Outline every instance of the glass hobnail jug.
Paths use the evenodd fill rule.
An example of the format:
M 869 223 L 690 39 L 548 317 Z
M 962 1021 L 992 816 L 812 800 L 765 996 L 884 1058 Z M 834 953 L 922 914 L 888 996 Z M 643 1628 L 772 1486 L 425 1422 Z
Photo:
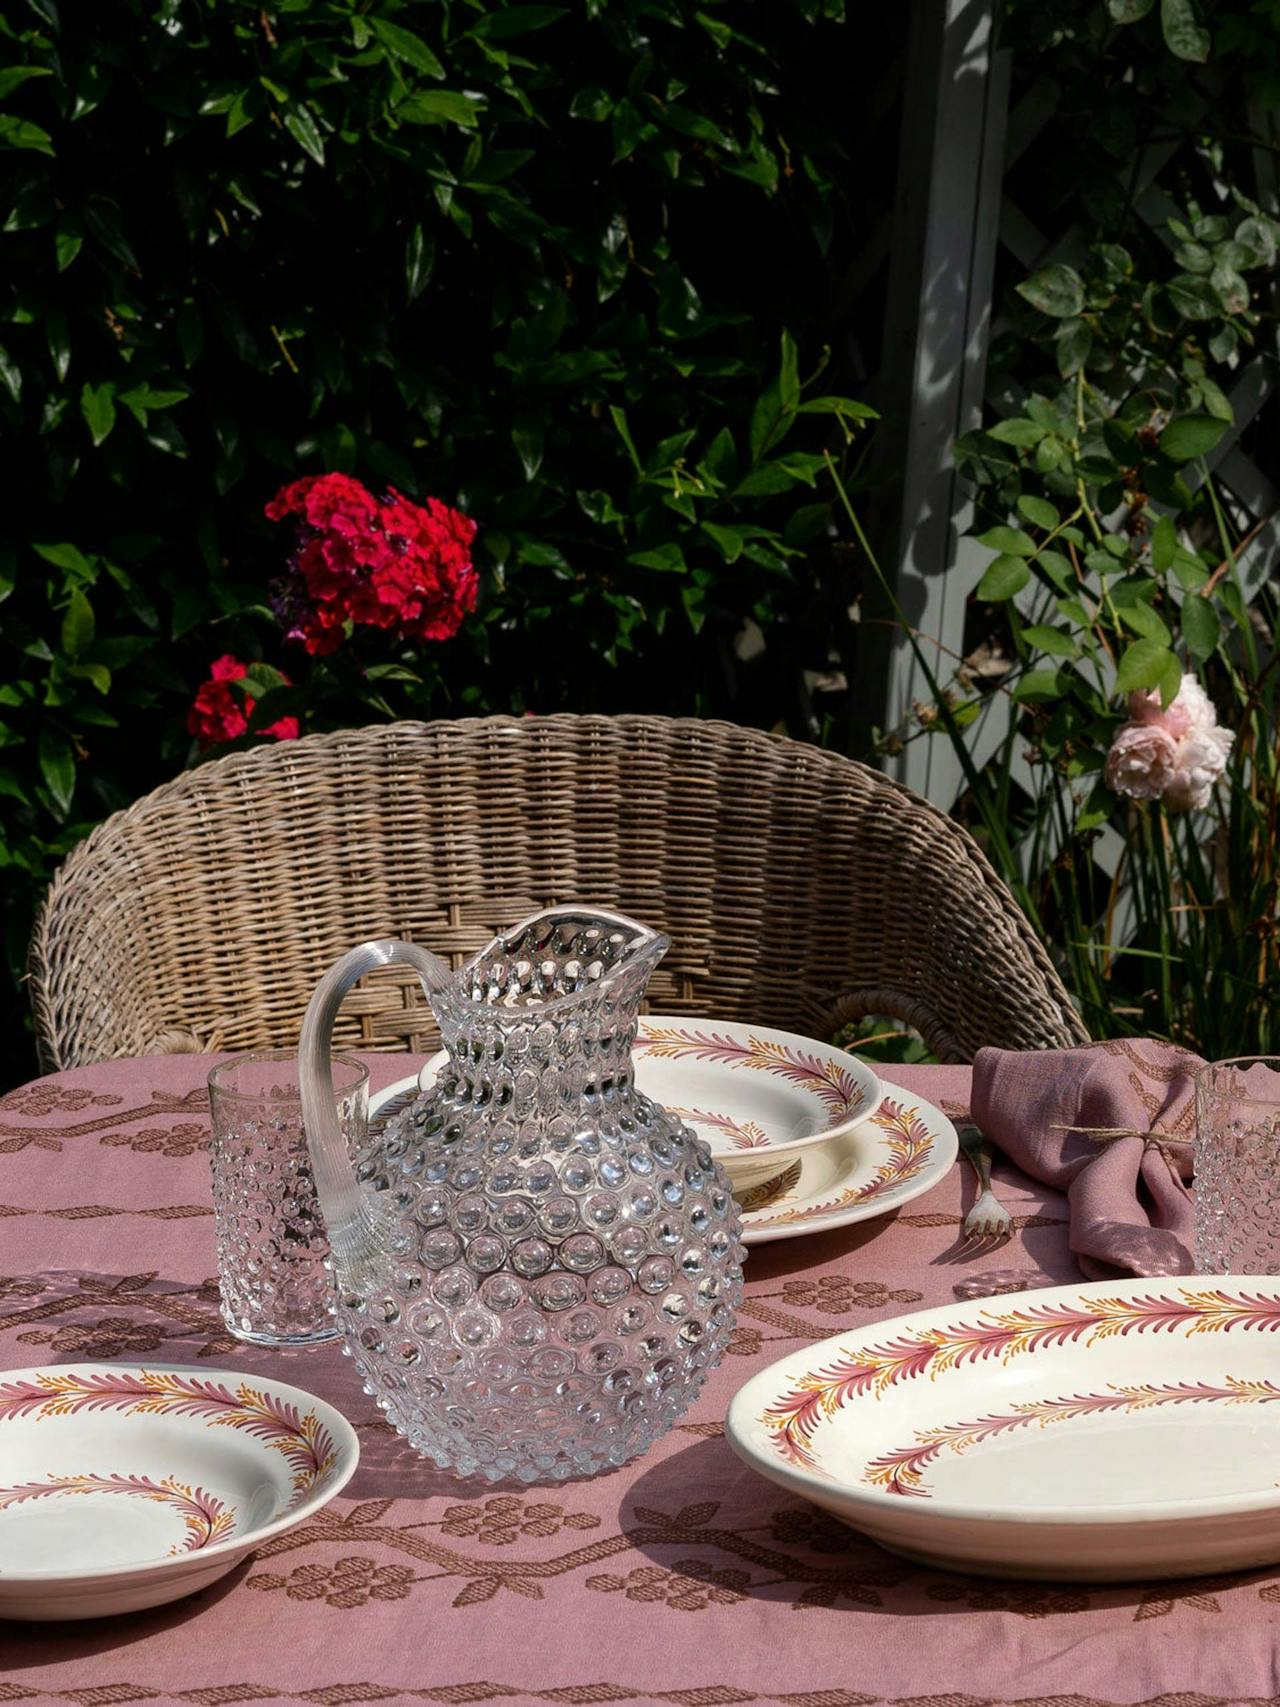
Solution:
M 620 1465 L 644 1450 L 684 1412 L 727 1345 L 742 1287 L 740 1225 L 728 1178 L 699 1137 L 635 1086 L 631 1052 L 646 984 L 670 939 L 620 915 L 570 905 L 540 912 L 494 940 L 457 973 L 417 945 L 394 941 L 364 944 L 339 961 L 317 986 L 304 1021 L 299 1054 L 304 1120 L 332 1251 L 337 1319 L 349 1352 L 389 1421 L 424 1455 L 460 1475 L 556 1482 Z M 329 1067 L 332 1024 L 345 992 L 366 972 L 398 961 L 416 969 L 440 1026 L 449 1059 L 433 1085 L 370 1139 L 352 1164 L 334 1119 Z

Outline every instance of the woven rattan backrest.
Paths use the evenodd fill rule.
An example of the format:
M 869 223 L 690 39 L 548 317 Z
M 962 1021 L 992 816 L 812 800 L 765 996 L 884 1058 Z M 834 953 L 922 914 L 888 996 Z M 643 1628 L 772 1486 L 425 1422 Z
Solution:
M 651 983 L 651 1009 L 745 1019 L 822 1036 L 843 1020 L 871 1011 L 910 1020 L 944 1058 L 967 1059 L 984 1043 L 1031 1049 L 1079 1041 L 1086 1035 L 1043 949 L 973 841 L 941 812 L 863 765 L 808 745 L 712 721 L 561 716 L 386 725 L 264 746 L 191 770 L 100 825 L 69 857 L 52 884 L 31 943 L 30 984 L 43 1062 L 51 1069 L 151 1051 L 292 1045 L 312 986 L 338 954 L 366 938 L 408 936 L 459 964 L 496 930 L 549 902 L 593 901 L 667 930 L 674 944 Z M 435 1027 L 415 979 L 380 973 L 348 999 L 338 1037 L 347 1047 L 423 1050 L 435 1046 Z

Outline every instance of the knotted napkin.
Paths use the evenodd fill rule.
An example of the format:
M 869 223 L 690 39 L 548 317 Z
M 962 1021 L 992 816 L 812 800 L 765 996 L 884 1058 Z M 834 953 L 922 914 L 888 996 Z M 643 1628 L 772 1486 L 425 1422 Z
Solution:
M 1071 1049 L 1029 1052 L 983 1048 L 974 1063 L 971 1103 L 973 1121 L 1020 1169 L 1067 1194 L 1070 1246 L 1087 1278 L 1109 1278 L 1121 1273 L 1150 1277 L 1194 1270 L 1191 1182 L 1194 1129 L 1193 1075 L 1204 1062 L 1184 1050 L 1147 1040 L 1113 1040 Z

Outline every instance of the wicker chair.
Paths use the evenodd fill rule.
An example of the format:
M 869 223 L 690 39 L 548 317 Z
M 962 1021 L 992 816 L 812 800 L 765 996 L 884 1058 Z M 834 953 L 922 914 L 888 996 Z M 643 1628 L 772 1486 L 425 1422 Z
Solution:
M 312 986 L 338 954 L 363 939 L 407 936 L 460 964 L 496 930 L 551 902 L 594 901 L 666 929 L 674 943 L 651 984 L 652 1009 L 745 1019 L 821 1036 L 867 1012 L 909 1021 L 944 1059 L 966 1060 L 984 1043 L 1031 1049 L 1080 1042 L 1087 1035 L 1039 941 L 972 840 L 940 811 L 868 767 L 815 747 L 718 722 L 560 715 L 384 725 L 259 747 L 189 771 L 106 821 L 70 854 L 51 886 L 33 935 L 28 972 L 43 1064 L 50 1070 L 133 1054 L 292 1045 Z M 347 1000 L 337 1037 L 348 1048 L 426 1051 L 436 1046 L 434 1022 L 411 972 L 377 973 Z

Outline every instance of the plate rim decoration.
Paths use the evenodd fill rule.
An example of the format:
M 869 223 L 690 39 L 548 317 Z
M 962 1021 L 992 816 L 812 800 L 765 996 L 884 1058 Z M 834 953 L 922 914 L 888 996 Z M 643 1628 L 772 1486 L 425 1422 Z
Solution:
M 299 1483 L 306 1467 L 294 1471 L 295 1497 L 275 1516 L 218 1539 L 150 1557 L 94 1565 L 69 1563 L 28 1570 L 0 1569 L 0 1597 L 7 1601 L 19 1592 L 37 1593 L 82 1584 L 118 1582 L 123 1589 L 132 1578 L 145 1578 L 148 1587 L 161 1588 L 175 1573 L 207 1573 L 210 1565 L 225 1560 L 228 1569 L 269 1540 L 311 1517 L 343 1492 L 358 1467 L 361 1447 L 354 1427 L 337 1407 L 309 1391 L 272 1376 L 221 1368 L 209 1368 L 163 1360 L 118 1362 L 84 1360 L 0 1370 L 0 1447 L 9 1421 L 56 1422 L 74 1415 L 82 1426 L 94 1420 L 120 1428 L 148 1417 L 204 1417 L 206 1427 L 237 1427 L 268 1450 L 282 1453 L 286 1464 L 321 1450 L 327 1453 L 309 1482 Z M 50 1492 L 136 1492 L 140 1498 L 159 1499 L 159 1494 L 144 1487 L 51 1487 Z M 67 1482 L 114 1479 L 98 1466 L 87 1466 L 82 1476 L 67 1476 Z M 242 1407 L 245 1419 L 237 1424 L 226 1413 Z M 272 1400 L 281 1409 L 253 1405 L 252 1399 Z M 214 1499 L 204 1488 L 192 1492 Z M 34 1483 L 28 1499 L 38 1497 Z
M 1151 1529 L 1182 1519 L 1235 1516 L 1280 1509 L 1280 1481 L 1269 1488 L 1106 1503 L 991 1503 L 852 1479 L 856 1471 L 826 1472 L 803 1463 L 814 1433 L 849 1404 L 874 1399 L 885 1387 L 997 1362 L 999 1367 L 1039 1351 L 1069 1349 L 1071 1356 L 1063 1368 L 1063 1392 L 1074 1403 L 1087 1404 L 1093 1395 L 1074 1391 L 1079 1379 L 1071 1373 L 1091 1345 L 1136 1333 L 1169 1357 L 1169 1370 L 1130 1400 L 1121 1390 L 1115 1408 L 1148 1409 L 1154 1403 L 1188 1404 L 1202 1397 L 1178 1379 L 1176 1346 L 1234 1330 L 1280 1334 L 1280 1276 L 1175 1275 L 1065 1284 L 989 1300 L 947 1304 L 855 1326 L 784 1356 L 747 1379 L 735 1393 L 726 1414 L 725 1436 L 735 1453 L 755 1471 L 831 1510 L 833 1498 L 852 1513 L 846 1521 L 882 1536 L 886 1520 L 899 1519 L 903 1551 L 909 1551 L 911 1525 L 917 1520 L 998 1528 Z M 1000 1403 L 967 1386 L 961 1391 L 989 1414 L 918 1428 L 915 1457 L 938 1458 L 966 1430 L 1006 1421 L 990 1414 Z M 862 1475 L 906 1454 L 883 1450 L 862 1467 Z M 1237 1403 L 1225 1376 L 1222 1390 L 1203 1395 Z M 1280 1382 L 1265 1383 L 1269 1402 L 1280 1402 Z M 1045 1421 L 1031 1411 L 1018 1414 L 1018 1426 Z M 1013 1416 L 1016 1403 L 1051 1404 L 1024 1398 L 1003 1406 Z
M 661 1060 L 684 1055 L 723 1066 L 739 1065 L 749 1072 L 765 1072 L 803 1086 L 822 1101 L 836 1119 L 816 1132 L 751 1148 L 718 1151 L 716 1158 L 726 1163 L 775 1159 L 783 1161 L 842 1136 L 871 1118 L 883 1099 L 886 1089 L 874 1067 L 836 1045 L 776 1027 L 699 1016 L 654 1014 L 641 1015 L 634 1053 Z M 847 1081 L 857 1081 L 858 1101 L 851 1102 Z M 845 1086 L 831 1072 L 820 1071 L 823 1066 L 847 1077 Z M 692 1111 L 674 1107 L 672 1111 L 687 1119 Z

